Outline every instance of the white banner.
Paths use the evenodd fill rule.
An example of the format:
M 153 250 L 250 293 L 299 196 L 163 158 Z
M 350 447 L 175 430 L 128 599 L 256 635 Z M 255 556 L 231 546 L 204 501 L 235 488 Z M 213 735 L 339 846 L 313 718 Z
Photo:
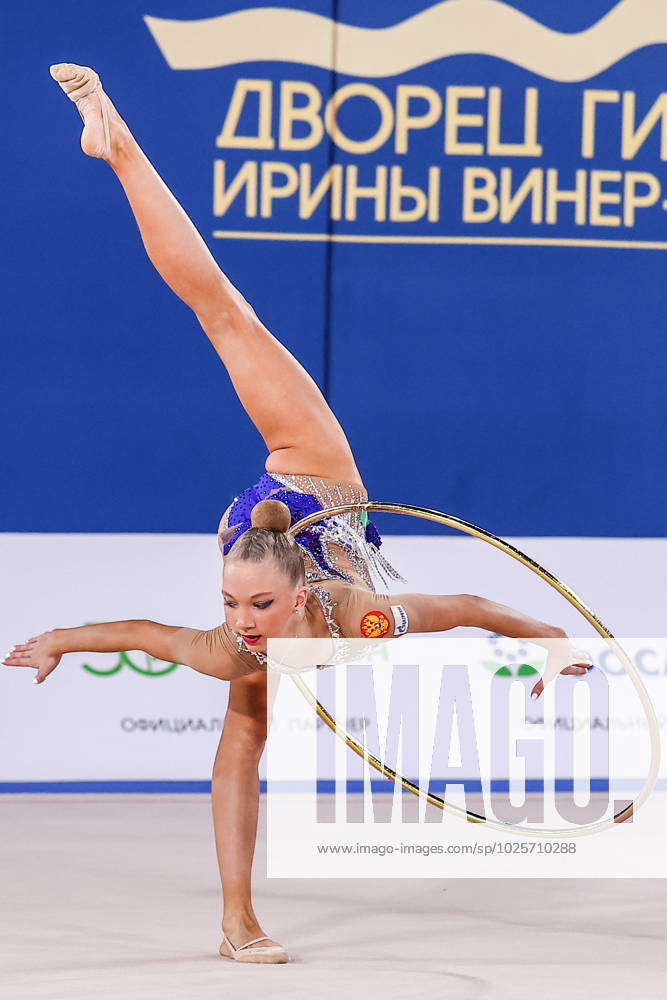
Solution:
M 0 668 L 0 782 L 122 781 L 140 783 L 163 781 L 200 782 L 209 780 L 227 703 L 228 685 L 181 666 L 165 664 L 136 651 L 128 654 L 69 653 L 43 685 L 33 685 L 31 668 Z M 139 618 L 209 629 L 223 619 L 220 559 L 215 536 L 163 534 L 25 534 L 0 534 L 1 651 L 49 628 L 78 626 L 86 623 Z M 618 636 L 656 635 L 665 617 L 665 539 L 557 539 L 533 538 L 511 540 L 563 579 L 590 604 Z M 437 593 L 475 593 L 518 608 L 539 619 L 563 626 L 573 637 L 594 633 L 566 601 L 522 566 L 483 543 L 469 538 L 386 536 L 383 549 L 409 582 L 397 590 Z M 518 673 L 526 656 L 488 637 L 488 665 L 479 667 L 490 679 L 494 670 L 504 666 L 509 676 Z M 661 686 L 667 683 L 667 667 L 656 651 L 644 650 L 637 662 L 637 668 Z M 345 722 L 353 731 L 366 710 L 363 705 L 350 707 Z M 626 725 L 641 727 L 640 712 L 629 711 Z M 457 630 L 458 634 L 484 635 L 475 630 Z

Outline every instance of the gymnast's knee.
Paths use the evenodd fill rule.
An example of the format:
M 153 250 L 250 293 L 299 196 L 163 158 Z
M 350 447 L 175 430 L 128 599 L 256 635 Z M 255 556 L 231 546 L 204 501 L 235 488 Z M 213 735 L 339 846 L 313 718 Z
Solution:
M 262 752 L 266 743 L 267 733 L 266 718 L 259 720 L 254 719 L 244 720 L 243 724 L 235 729 L 234 736 L 233 745 L 238 746 L 239 752 L 247 754 Z
M 266 718 L 244 715 L 228 711 L 224 725 L 224 738 L 216 758 L 213 770 L 213 778 L 220 777 L 228 773 L 236 766 L 257 765 L 265 747 L 267 732 Z

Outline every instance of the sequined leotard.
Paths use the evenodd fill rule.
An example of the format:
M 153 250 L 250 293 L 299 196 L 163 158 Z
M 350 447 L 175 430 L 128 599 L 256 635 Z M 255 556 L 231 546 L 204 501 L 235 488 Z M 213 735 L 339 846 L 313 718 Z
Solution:
M 340 616 L 335 613 L 337 602 L 322 583 L 327 580 L 339 580 L 362 592 L 375 592 L 373 573 L 386 582 L 387 577 L 397 580 L 404 579 L 379 551 L 382 540 L 377 528 L 363 511 L 326 517 L 295 536 L 303 552 L 306 571 L 306 582 L 320 604 L 330 635 L 335 638 L 342 638 Z M 251 510 L 260 500 L 270 497 L 283 501 L 290 509 L 292 526 L 309 513 L 346 503 L 358 503 L 368 499 L 368 494 L 361 484 L 310 475 L 279 473 L 265 473 L 258 482 L 238 495 L 223 513 L 218 529 L 218 542 L 224 559 L 237 539 L 251 526 Z M 224 626 L 224 644 L 229 651 L 230 644 L 246 665 L 250 656 L 265 667 L 267 659 L 263 653 L 250 650 L 232 628 Z M 384 604 L 388 601 L 383 595 L 378 595 Z

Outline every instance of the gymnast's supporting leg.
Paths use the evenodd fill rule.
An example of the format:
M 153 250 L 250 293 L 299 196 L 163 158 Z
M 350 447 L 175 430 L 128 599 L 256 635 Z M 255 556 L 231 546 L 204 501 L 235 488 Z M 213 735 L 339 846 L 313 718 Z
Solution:
M 105 159 L 119 178 L 136 219 L 147 254 L 166 283 L 193 310 L 227 370 L 242 405 L 264 439 L 269 455 L 266 464 L 267 471 L 315 474 L 361 482 L 346 436 L 313 379 L 293 356 L 263 325 L 247 302 L 220 269 L 194 225 L 147 158 L 90 69 L 64 63 L 51 68 L 52 76 L 76 103 L 85 123 L 81 143 L 85 153 Z M 105 131 L 103 109 L 108 123 Z
M 252 905 L 251 872 L 256 838 L 259 803 L 259 787 L 258 766 L 266 740 L 266 673 L 259 672 L 231 681 L 228 707 L 212 776 L 212 807 L 218 860 L 223 889 L 224 908 L 222 928 L 235 947 L 263 935 Z M 277 942 L 264 940 L 260 946 L 267 947 Z

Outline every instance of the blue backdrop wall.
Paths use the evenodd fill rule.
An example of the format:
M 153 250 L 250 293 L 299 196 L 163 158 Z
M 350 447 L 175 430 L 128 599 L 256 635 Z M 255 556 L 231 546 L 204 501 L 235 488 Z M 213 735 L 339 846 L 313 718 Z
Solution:
M 195 319 L 151 268 L 120 185 L 107 165 L 81 155 L 78 114 L 48 75 L 51 62 L 92 64 L 148 155 L 195 222 L 222 267 L 263 319 L 319 382 L 350 439 L 371 497 L 440 507 L 506 535 L 664 536 L 665 461 L 667 121 L 664 38 L 647 22 L 644 43 L 624 54 L 622 22 L 618 21 L 618 52 L 593 31 L 577 67 L 570 69 L 571 37 L 627 5 L 595 0 L 575 5 L 534 0 L 485 4 L 508 24 L 505 55 L 487 53 L 501 35 L 481 14 L 482 0 L 462 11 L 477 40 L 434 59 L 430 44 L 441 21 L 424 21 L 415 47 L 405 36 L 364 36 L 366 76 L 355 67 L 343 25 L 382 29 L 421 14 L 451 17 L 452 0 L 435 6 L 402 0 L 371 4 L 310 2 L 272 5 L 330 17 L 331 58 L 317 60 L 310 33 L 327 21 L 284 30 L 299 51 L 288 60 L 266 59 L 252 25 L 230 53 L 225 22 L 208 22 L 196 37 L 163 24 L 250 11 L 261 4 L 121 0 L 95 4 L 28 2 L 4 11 L 6 102 L 4 324 L 0 416 L 4 437 L 0 531 L 212 532 L 225 505 L 263 472 L 265 448 L 237 401 L 226 373 Z M 279 133 L 285 121 L 284 81 L 300 82 L 295 108 L 359 82 L 367 87 L 341 103 L 335 128 L 305 149 L 292 149 Z M 332 167 L 341 167 L 342 212 L 325 197 L 308 218 L 298 212 L 305 164 L 314 184 Z M 429 217 L 405 218 L 390 202 L 390 167 L 401 167 L 400 183 L 429 191 Z M 257 173 L 260 204 L 254 215 L 247 184 L 220 215 L 220 163 L 227 183 L 242 169 Z M 274 163 L 276 184 L 299 183 L 292 196 L 276 197 L 262 215 L 263 164 Z M 530 176 L 531 196 L 499 216 L 493 205 L 503 172 L 510 195 Z M 270 92 L 270 145 L 219 141 L 221 133 L 262 137 L 257 118 Z M 554 201 L 555 219 L 546 218 L 547 185 L 574 189 L 580 171 L 579 219 L 573 201 Z M 386 193 L 350 201 L 351 167 L 360 186 L 388 184 Z M 292 139 L 312 140 L 314 115 L 290 126 Z M 408 120 L 395 109 L 402 99 L 413 117 L 402 152 L 398 133 Z M 496 114 L 500 142 L 516 147 L 494 152 L 489 128 Z M 209 36 L 219 65 L 199 66 Z M 237 126 L 229 105 L 246 90 Z M 414 531 L 412 523 L 396 518 L 387 531 Z M 593 119 L 592 150 L 581 139 Z M 458 35 L 453 27 L 442 35 L 442 48 Z M 404 190 L 400 210 L 417 205 Z

